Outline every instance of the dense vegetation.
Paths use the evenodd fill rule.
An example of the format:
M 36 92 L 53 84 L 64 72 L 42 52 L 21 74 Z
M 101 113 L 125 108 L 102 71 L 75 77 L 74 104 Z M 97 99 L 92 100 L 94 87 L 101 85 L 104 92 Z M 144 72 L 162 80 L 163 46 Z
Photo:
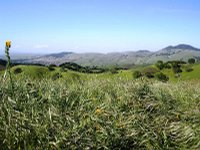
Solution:
M 67 69 L 80 72 L 85 73 L 101 73 L 106 72 L 106 69 L 97 67 L 93 66 L 95 67 L 84 67 L 75 63 L 69 62 L 67 62 L 58 66 L 64 69 L 66 68 Z
M 24 149 L 112 149 L 196 149 L 200 148 L 200 97 L 199 82 L 166 83 L 151 81 L 144 79 L 139 80 L 113 79 L 98 79 L 94 77 L 83 80 L 63 80 L 61 79 L 54 81 L 50 79 L 33 80 L 26 76 L 18 76 L 14 84 L 14 93 L 12 93 L 8 80 L 0 85 L 0 147 L 3 149 L 15 149 L 19 148 Z

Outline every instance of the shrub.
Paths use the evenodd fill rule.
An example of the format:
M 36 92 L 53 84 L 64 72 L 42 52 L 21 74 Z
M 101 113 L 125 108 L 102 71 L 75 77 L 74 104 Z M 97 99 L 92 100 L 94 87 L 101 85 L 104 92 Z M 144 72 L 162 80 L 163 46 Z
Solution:
M 14 70 L 14 74 L 18 74 L 22 73 L 22 69 L 20 68 L 15 68 Z
M 49 71 L 54 71 L 56 69 L 53 67 L 57 67 L 53 65 L 49 65 L 48 67 Z
M 186 72 L 192 72 L 193 70 L 194 69 L 190 66 L 186 66 L 185 69 Z
M 163 61 L 160 60 L 159 59 L 155 65 L 159 70 L 162 70 L 164 68 L 164 64 Z
M 196 62 L 194 58 L 190 58 L 189 60 L 188 58 L 188 63 L 191 64 L 195 64 L 195 62 Z
M 148 78 L 154 78 L 154 74 L 150 72 L 146 72 L 144 75 Z
M 49 71 L 55 71 L 55 68 L 51 67 L 48 67 Z
M 110 71 L 112 74 L 117 74 L 118 72 L 119 71 L 115 68 L 111 68 Z
M 68 62 L 64 63 L 60 65 L 59 66 L 59 67 L 63 67 L 69 69 L 70 70 L 82 72 L 84 69 L 85 71 L 85 67 L 84 67 L 72 62 Z
M 48 66 L 53 67 L 58 67 L 54 64 L 51 64 Z
M 185 64 L 188 64 L 184 61 L 179 60 L 175 60 L 173 61 L 169 61 L 165 63 L 170 64 L 171 64 L 172 69 L 174 67 L 180 67 Z
M 164 62 L 164 68 L 169 69 L 171 69 L 171 67 L 170 63 L 166 62 L 165 64 Z
M 155 78 L 160 81 L 165 82 L 167 82 L 169 79 L 169 77 L 163 73 L 161 72 L 159 72 L 155 74 Z
M 147 77 L 148 78 L 153 78 L 155 73 L 159 72 L 158 71 L 157 69 L 152 67 L 147 67 L 149 68 L 145 68 L 143 71 L 143 75 Z
M 142 73 L 139 71 L 134 71 L 133 74 L 133 78 L 136 79 L 142 77 Z
M 181 73 L 182 71 L 182 69 L 181 68 L 177 66 L 178 67 L 174 66 L 173 68 L 173 72 L 176 74 L 177 73 Z

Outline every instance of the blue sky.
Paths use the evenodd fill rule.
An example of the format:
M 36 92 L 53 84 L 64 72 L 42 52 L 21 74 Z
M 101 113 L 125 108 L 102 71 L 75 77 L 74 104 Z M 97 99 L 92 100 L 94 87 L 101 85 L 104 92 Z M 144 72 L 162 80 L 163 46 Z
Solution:
M 12 42 L 12 52 L 33 53 L 48 53 L 64 51 L 83 52 L 102 52 L 125 51 L 144 49 L 148 49 L 154 51 L 169 45 L 176 45 L 182 43 L 190 44 L 200 48 L 200 0 L 8 0 L 2 0 L 0 3 L 0 45 L 1 51 L 3 51 L 5 40 L 10 39 Z

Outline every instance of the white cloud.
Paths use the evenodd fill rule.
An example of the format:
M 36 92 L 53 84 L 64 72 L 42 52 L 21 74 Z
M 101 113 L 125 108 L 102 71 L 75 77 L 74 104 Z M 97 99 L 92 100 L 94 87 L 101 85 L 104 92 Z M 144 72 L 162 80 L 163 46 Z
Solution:
M 34 48 L 39 49 L 46 48 L 50 47 L 48 45 L 44 44 L 37 44 L 39 45 L 35 45 Z

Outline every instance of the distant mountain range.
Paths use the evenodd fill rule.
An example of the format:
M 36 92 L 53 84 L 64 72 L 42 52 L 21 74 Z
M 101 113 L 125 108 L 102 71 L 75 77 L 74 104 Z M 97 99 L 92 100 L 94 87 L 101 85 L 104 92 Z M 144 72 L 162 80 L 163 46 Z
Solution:
M 51 54 L 41 56 L 33 57 L 29 59 L 25 59 L 15 60 L 16 62 L 25 63 L 38 63 L 47 65 L 50 64 L 54 64 L 58 65 L 67 62 L 73 62 L 79 64 L 83 66 L 109 66 L 113 65 L 122 66 L 128 66 L 136 64 L 139 65 L 146 64 L 150 64 L 154 63 L 158 60 L 168 61 L 171 60 L 181 60 L 186 61 L 190 58 L 194 58 L 198 60 L 200 60 L 200 49 L 194 47 L 189 45 L 183 44 L 179 44 L 181 45 L 173 46 L 169 46 L 158 51 L 154 52 L 146 50 L 133 51 L 127 52 L 109 53 L 105 54 L 99 53 L 80 53 L 66 52 Z

